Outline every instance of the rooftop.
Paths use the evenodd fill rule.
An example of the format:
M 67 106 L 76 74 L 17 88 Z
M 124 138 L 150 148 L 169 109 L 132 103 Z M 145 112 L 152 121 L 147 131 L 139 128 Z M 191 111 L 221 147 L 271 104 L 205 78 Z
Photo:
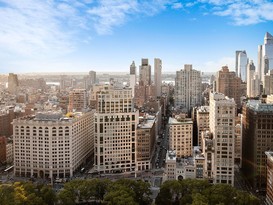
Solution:
M 249 100 L 246 105 L 249 109 L 259 112 L 264 112 L 273 111 L 273 104 L 269 103 L 271 104 L 267 103 L 263 103 L 259 100 Z

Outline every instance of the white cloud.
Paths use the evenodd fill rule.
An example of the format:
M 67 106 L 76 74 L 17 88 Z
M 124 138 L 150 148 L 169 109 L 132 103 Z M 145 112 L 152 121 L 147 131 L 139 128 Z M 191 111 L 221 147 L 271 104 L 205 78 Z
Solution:
M 230 17 L 235 25 L 248 25 L 255 24 L 266 21 L 273 21 L 273 2 L 272 2 L 268 0 L 247 0 L 243 1 L 239 0 L 199 0 L 198 3 L 208 4 L 212 6 L 211 11 L 212 14 L 220 16 L 225 16 Z
M 173 0 L 121 0 L 117 1 L 113 0 L 101 0 L 96 2 L 96 6 L 91 7 L 88 11 L 92 18 L 91 18 L 94 23 L 94 27 L 99 34 L 108 34 L 112 33 L 113 28 L 121 25 L 128 21 L 135 16 L 152 16 L 165 9 L 170 4 L 172 8 L 179 9 L 177 8 L 183 5 L 181 3 L 177 3 Z
M 172 8 L 174 9 L 178 9 L 183 8 L 183 7 L 182 3 L 178 2 L 174 3 L 173 2 Z

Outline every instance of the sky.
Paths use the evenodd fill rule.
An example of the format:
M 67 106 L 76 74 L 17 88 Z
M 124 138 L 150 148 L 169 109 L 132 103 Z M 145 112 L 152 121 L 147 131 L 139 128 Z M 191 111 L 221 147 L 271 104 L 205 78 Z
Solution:
M 194 1 L 180 0 L 0 0 L 0 74 L 15 73 L 46 72 L 87 72 L 91 70 L 98 72 L 129 72 L 129 67 L 133 60 L 139 66 L 142 58 L 149 58 L 149 63 L 153 66 L 154 58 L 162 58 L 162 72 L 174 72 L 183 68 L 184 64 L 192 64 L 194 69 L 204 72 L 216 72 L 224 65 L 228 65 L 231 70 L 235 70 L 235 50 L 246 50 L 249 58 L 257 64 L 257 46 L 263 43 L 263 39 L 266 32 L 273 34 L 273 2 L 268 0 L 198 0 Z

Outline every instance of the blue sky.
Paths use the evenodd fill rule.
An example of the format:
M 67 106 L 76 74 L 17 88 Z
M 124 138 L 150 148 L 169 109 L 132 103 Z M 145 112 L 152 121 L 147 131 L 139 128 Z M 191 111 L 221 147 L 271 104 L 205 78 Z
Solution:
M 273 2 L 266 0 L 198 0 L 194 1 L 178 0 L 0 0 L 0 74 L 12 72 L 18 73 L 37 72 L 87 72 L 92 69 L 98 72 L 129 72 L 129 67 L 133 59 L 139 65 L 142 58 L 148 58 L 153 66 L 153 58 L 161 58 L 163 63 L 163 72 L 174 72 L 183 68 L 183 64 L 192 64 L 195 69 L 203 71 L 213 72 L 219 70 L 222 65 L 228 65 L 230 70 L 234 70 L 235 50 L 246 50 L 249 58 L 254 60 L 255 65 L 257 60 L 257 46 L 263 43 L 264 36 L 267 31 L 273 34 Z

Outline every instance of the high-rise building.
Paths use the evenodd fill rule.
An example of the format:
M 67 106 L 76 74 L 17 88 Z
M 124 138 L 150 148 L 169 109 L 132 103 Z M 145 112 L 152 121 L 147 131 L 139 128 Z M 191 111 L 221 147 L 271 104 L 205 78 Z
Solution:
M 234 98 L 235 101 L 237 105 L 237 107 L 240 107 L 241 105 L 241 99 L 242 93 L 241 84 L 241 80 L 238 76 L 237 78 L 235 72 L 230 72 L 227 66 L 223 66 L 221 70 L 217 72 L 216 76 L 216 80 L 215 92 L 221 93 L 230 98 Z
M 269 70 L 267 74 L 265 75 L 264 76 L 263 90 L 263 94 L 268 95 L 269 95 L 273 94 L 273 70 Z
M 262 103 L 257 100 L 250 100 L 243 106 L 242 131 L 242 169 L 244 174 L 249 181 L 253 188 L 259 190 L 265 188 L 266 184 L 266 158 L 265 151 L 270 150 L 273 146 L 273 137 L 272 133 L 273 127 L 273 104 L 268 104 Z
M 235 50 L 235 72 L 237 77 L 240 77 L 239 74 L 238 62 L 239 54 L 244 51 L 240 50 L 237 50 L 236 52 Z
M 151 79 L 151 66 L 149 64 L 148 59 L 142 59 L 141 67 L 140 65 L 139 68 L 139 85 L 143 86 L 150 85 L 152 84 Z
M 247 68 L 248 60 L 247 56 L 246 51 L 243 51 L 239 53 L 238 56 L 238 77 L 240 77 L 243 82 L 246 82 L 247 80 Z
M 96 79 L 97 81 L 96 76 L 96 72 L 94 71 L 90 71 L 89 74 L 90 83 L 91 85 L 96 84 Z
M 161 96 L 161 92 L 162 80 L 162 63 L 161 59 L 157 58 L 155 58 L 154 61 L 154 77 L 155 79 L 154 83 L 156 87 L 156 96 L 159 97 Z
M 210 93 L 210 111 L 209 115 L 210 123 L 210 133 L 212 134 L 214 146 L 214 157 L 212 163 L 213 183 L 225 183 L 229 184 L 233 186 L 234 184 L 234 157 L 235 135 L 235 121 L 236 105 L 234 99 L 231 99 L 220 93 Z
M 264 75 L 269 72 L 267 71 L 273 69 L 273 37 L 270 33 L 266 32 L 264 39 L 264 44 L 258 46 L 258 72 L 263 83 L 264 83 Z
M 132 95 L 134 98 L 135 93 L 136 77 L 136 68 L 134 60 L 130 66 L 130 86 L 129 86 L 132 90 Z
M 198 135 L 197 139 L 198 146 L 201 146 L 202 138 L 202 132 L 209 130 L 209 106 L 201 106 L 201 107 L 197 109 L 197 125 Z
M 169 125 L 169 149 L 171 150 L 175 150 L 176 154 L 176 157 L 180 158 L 192 156 L 192 149 L 193 145 L 192 141 L 193 123 L 192 119 L 190 118 L 186 118 L 186 116 L 184 115 L 180 115 L 173 118 L 169 117 L 168 127 Z
M 59 178 L 72 177 L 74 173 L 81 165 L 86 163 L 86 159 L 91 156 L 94 150 L 94 111 L 90 111 L 85 113 L 71 113 L 66 116 L 59 112 L 46 112 L 38 113 L 34 116 L 29 116 L 13 120 L 14 160 L 14 172 L 16 176 L 31 177 L 51 178 L 61 177 Z
M 135 171 L 137 164 L 137 135 L 138 111 L 134 110 L 133 104 L 132 91 L 128 88 L 112 88 L 109 86 L 97 93 L 97 110 L 95 114 L 95 170 L 101 173 L 110 173 L 130 171 Z
M 8 80 L 8 91 L 12 94 L 16 94 L 17 90 L 18 92 L 19 83 L 18 79 L 17 74 L 9 73 Z
M 252 60 L 248 63 L 247 68 L 247 96 L 250 97 L 254 97 L 259 96 L 260 92 L 260 81 L 258 75 L 255 71 L 255 66 Z
M 185 66 L 184 64 L 184 69 L 176 72 L 174 98 L 175 106 L 180 108 L 181 109 L 185 112 L 189 112 L 192 108 L 196 106 L 201 105 L 201 84 L 202 84 L 200 71 L 199 71 L 192 69 L 192 65 L 188 64 L 186 64 Z
M 266 204 L 271 204 L 269 205 L 273 204 L 273 182 L 272 184 L 273 180 L 273 152 L 271 151 L 266 151 L 265 153 L 267 157 L 267 172 L 266 177 L 267 175 L 266 196 Z
M 87 93 L 86 89 L 73 89 L 69 94 L 69 102 L 68 111 L 71 112 L 78 111 L 82 111 L 87 108 L 88 99 L 87 94 Z

